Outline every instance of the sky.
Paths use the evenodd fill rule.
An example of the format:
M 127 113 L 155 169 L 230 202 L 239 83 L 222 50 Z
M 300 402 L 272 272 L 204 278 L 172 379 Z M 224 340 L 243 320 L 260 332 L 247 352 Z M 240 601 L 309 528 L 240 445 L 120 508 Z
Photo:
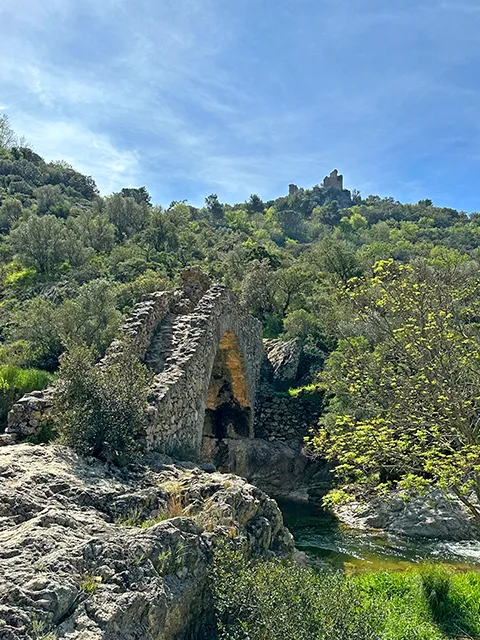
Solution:
M 0 0 L 0 113 L 8 113 L 14 128 L 46 160 L 66 159 L 79 171 L 93 176 L 104 195 L 128 186 L 146 186 L 155 203 L 167 205 L 174 199 L 201 205 L 206 195 L 217 192 L 222 202 L 242 202 L 255 192 L 266 200 L 286 194 L 290 182 L 309 189 L 335 167 L 345 176 L 345 187 L 409 202 L 431 197 L 435 204 L 470 211 L 480 211 L 480 0 L 47 0 Z

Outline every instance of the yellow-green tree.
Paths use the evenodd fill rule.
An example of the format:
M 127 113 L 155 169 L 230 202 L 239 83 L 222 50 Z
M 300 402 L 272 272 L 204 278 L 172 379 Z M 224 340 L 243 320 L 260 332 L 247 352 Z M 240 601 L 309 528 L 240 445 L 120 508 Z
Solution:
M 314 449 L 336 463 L 335 473 L 340 486 L 329 495 L 329 501 L 346 500 L 363 493 L 381 493 L 393 488 L 421 491 L 433 485 L 456 495 L 480 521 L 480 280 L 478 269 L 453 255 L 440 267 L 426 264 L 400 265 L 392 260 L 377 262 L 370 279 L 350 281 L 348 295 L 352 303 L 354 335 L 342 340 L 328 362 L 321 381 L 331 396 L 329 408 L 311 442 Z

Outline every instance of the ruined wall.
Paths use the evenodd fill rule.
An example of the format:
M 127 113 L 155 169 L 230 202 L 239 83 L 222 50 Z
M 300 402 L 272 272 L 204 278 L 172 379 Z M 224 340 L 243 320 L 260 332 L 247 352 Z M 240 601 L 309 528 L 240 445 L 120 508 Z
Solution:
M 201 448 L 205 425 L 205 413 L 209 399 L 216 397 L 215 386 L 218 382 L 226 382 L 230 384 L 234 402 L 250 414 L 248 423 L 250 437 L 254 436 L 253 423 L 256 389 L 263 357 L 263 348 L 260 323 L 241 309 L 234 294 L 220 286 L 214 286 L 202 298 L 193 313 L 175 318 L 171 324 L 170 337 L 160 335 L 161 340 L 169 340 L 170 354 L 155 377 L 152 393 L 153 397 L 150 426 L 146 435 L 149 448 L 161 449 L 172 455 L 198 457 Z M 219 349 L 224 349 L 229 373 L 229 380 L 212 381 L 212 374 Z M 211 405 L 210 410 L 217 408 Z
M 310 429 L 317 426 L 323 405 L 321 393 L 310 393 L 306 392 L 293 397 L 280 396 L 270 392 L 265 391 L 257 396 L 255 413 L 256 417 L 256 435 L 270 441 L 286 441 L 296 439 L 302 439 L 309 433 Z
M 255 396 L 261 365 L 264 356 L 260 323 L 242 309 L 233 293 L 220 286 L 214 286 L 206 291 L 209 281 L 196 271 L 189 268 L 182 273 L 183 289 L 170 292 L 160 292 L 136 306 L 99 366 L 107 366 L 127 341 L 134 345 L 135 353 L 154 373 L 148 426 L 144 435 L 147 449 L 156 449 L 178 456 L 196 458 L 200 457 L 203 436 L 217 438 L 219 425 L 223 425 L 229 437 L 254 437 Z M 28 394 L 15 404 L 9 414 L 7 431 L 0 438 L 0 443 L 9 444 L 37 433 L 49 418 L 52 406 L 53 388 Z
M 343 190 L 343 175 L 339 175 L 337 169 L 333 170 L 330 175 L 331 176 L 326 176 L 323 181 L 323 188 L 333 188 L 339 190 Z
M 143 359 L 155 329 L 160 321 L 170 312 L 171 307 L 181 300 L 181 292 L 157 292 L 150 299 L 137 304 L 129 317 L 119 332 L 119 337 L 110 345 L 105 356 L 100 362 L 99 366 L 108 366 L 108 362 L 121 350 L 126 340 L 130 342 L 139 358 Z M 14 404 L 8 415 L 8 422 L 5 434 L 0 435 L 0 444 L 11 444 L 17 441 L 34 435 L 40 431 L 43 426 L 49 422 L 53 404 L 54 387 L 50 387 L 42 391 L 34 391 L 25 395 Z

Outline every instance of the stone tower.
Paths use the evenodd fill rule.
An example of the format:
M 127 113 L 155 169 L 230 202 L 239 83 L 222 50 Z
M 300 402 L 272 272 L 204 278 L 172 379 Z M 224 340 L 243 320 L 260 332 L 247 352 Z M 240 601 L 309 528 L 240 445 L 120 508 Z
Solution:
M 298 186 L 295 184 L 290 184 L 289 187 L 289 195 L 293 195 L 299 191 Z
M 322 186 L 325 188 L 333 188 L 339 190 L 343 190 L 343 175 L 339 175 L 337 169 L 334 169 L 329 176 L 327 176 L 324 178 Z

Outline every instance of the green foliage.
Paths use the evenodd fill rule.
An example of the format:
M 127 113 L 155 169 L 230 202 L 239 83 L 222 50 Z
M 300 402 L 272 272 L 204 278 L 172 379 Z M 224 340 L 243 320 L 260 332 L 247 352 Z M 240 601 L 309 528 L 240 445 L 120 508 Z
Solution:
M 127 345 L 107 366 L 95 365 L 92 353 L 86 346 L 75 347 L 66 353 L 62 359 L 56 393 L 54 419 L 63 442 L 71 446 L 81 454 L 94 456 L 122 465 L 135 458 L 140 451 L 141 445 L 141 436 L 144 432 L 147 422 L 147 399 L 149 391 L 149 381 L 146 369 L 139 361 L 131 347 Z
M 232 550 L 225 546 L 217 551 L 210 577 L 210 583 L 213 595 L 219 638 L 229 639 L 272 640 L 310 640 L 314 638 L 320 640 L 373 640 L 381 637 L 375 630 L 376 616 L 373 607 L 364 605 L 353 583 L 335 574 L 318 574 L 301 568 L 289 561 L 274 560 L 267 562 L 247 561 L 241 550 Z
M 18 257 L 28 265 L 34 266 L 41 273 L 52 274 L 66 258 L 65 244 L 66 240 L 64 223 L 53 215 L 38 216 L 32 215 L 26 220 L 20 223 L 12 232 L 10 237 L 12 246 Z
M 88 574 L 82 580 L 80 586 L 81 590 L 85 593 L 89 595 L 95 594 L 98 589 L 99 585 L 101 582 L 101 577 Z
M 50 385 L 52 379 L 50 375 L 44 371 L 33 369 L 24 369 L 10 365 L 4 365 L 0 367 L 0 426 L 5 425 L 8 412 L 13 404 L 26 393 L 36 390 L 41 390 Z
M 478 573 L 453 573 L 441 567 L 425 567 L 405 572 L 377 572 L 363 573 L 349 576 L 300 568 L 286 561 L 247 561 L 240 550 L 221 547 L 216 553 L 210 579 L 219 638 L 244 640 L 293 639 L 343 639 L 368 638 L 382 640 L 444 640 L 448 638 L 478 638 L 480 633 L 480 577 Z
M 428 567 L 406 572 L 391 572 L 365 573 L 351 578 L 362 592 L 362 600 L 368 604 L 374 604 L 381 613 L 381 622 L 380 627 L 381 637 L 387 640 L 442 640 L 446 638 L 478 638 L 480 633 L 480 575 L 472 572 L 455 574 L 439 566 Z
M 116 297 L 110 282 L 104 279 L 97 279 L 85 284 L 79 289 L 78 296 L 73 299 L 66 300 L 57 312 L 57 322 L 59 329 L 59 334 L 64 344 L 71 345 L 85 344 L 90 347 L 94 346 L 98 352 L 102 355 L 113 339 L 115 334 L 122 322 L 123 316 L 116 308 Z
M 0 359 L 6 364 L 55 372 L 65 345 L 88 344 L 103 354 L 124 314 L 145 295 L 174 287 L 181 267 L 199 263 L 212 278 L 236 290 L 245 308 L 262 322 L 264 337 L 299 338 L 303 344 L 302 383 L 309 384 L 331 354 L 322 383 L 333 397 L 314 446 L 335 461 L 343 497 L 356 495 L 358 489 L 383 491 L 395 485 L 407 492 L 434 484 L 449 489 L 470 504 L 480 458 L 474 420 L 478 407 L 477 273 L 480 262 L 480 216 L 435 206 L 427 198 L 415 204 L 315 186 L 265 203 L 256 193 L 246 202 L 224 205 L 215 194 L 208 196 L 202 209 L 177 200 L 167 207 L 153 206 L 146 187 L 128 187 L 102 199 L 92 178 L 80 174 L 64 161 L 47 163 L 20 140 L 3 114 L 0 120 Z
M 348 295 L 355 315 L 352 330 L 361 334 L 341 341 L 337 349 L 331 356 L 321 377 L 326 390 L 333 395 L 328 414 L 322 418 L 320 430 L 313 439 L 314 448 L 336 462 L 335 473 L 341 485 L 354 492 L 359 488 L 383 492 L 394 487 L 408 491 L 421 491 L 431 485 L 453 492 L 480 521 L 480 514 L 472 495 L 480 499 L 480 439 L 477 425 L 480 399 L 480 326 L 478 322 L 480 306 L 480 283 L 477 265 L 466 264 L 439 270 L 422 263 L 416 266 L 400 265 L 390 260 L 375 264 L 373 276 L 368 280 L 349 283 Z

